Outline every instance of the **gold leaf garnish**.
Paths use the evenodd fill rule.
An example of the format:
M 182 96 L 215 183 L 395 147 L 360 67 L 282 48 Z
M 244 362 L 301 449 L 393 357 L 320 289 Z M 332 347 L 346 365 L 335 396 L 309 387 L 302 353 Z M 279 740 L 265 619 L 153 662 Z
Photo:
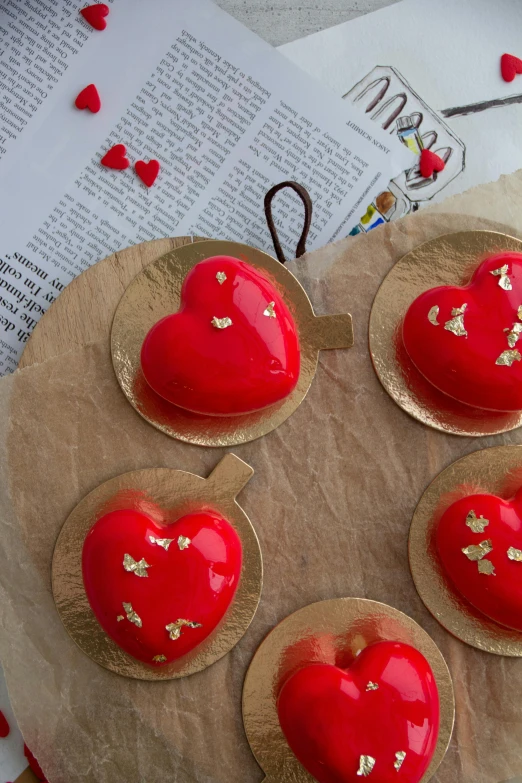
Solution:
M 183 550 L 189 547 L 191 543 L 191 539 L 185 536 L 181 535 L 178 538 L 177 543 L 179 550 Z
M 519 338 L 522 331 L 522 323 L 515 322 L 513 325 L 511 330 L 507 329 L 504 329 L 504 332 L 508 332 L 507 337 L 508 344 L 510 348 L 514 348 Z
M 507 263 L 500 268 L 492 271 L 490 273 L 495 276 L 499 277 L 498 285 L 504 290 L 508 291 L 512 290 L 512 285 L 508 275 L 509 268 Z
M 271 318 L 276 318 L 276 315 L 274 307 L 275 307 L 275 302 L 270 302 L 267 306 L 263 313 L 263 315 Z
M 513 547 L 509 547 L 507 551 L 507 555 L 510 560 L 518 562 L 522 562 L 522 550 L 517 549 Z
M 518 307 L 517 313 L 517 317 L 522 321 L 522 305 Z
M 495 363 L 496 365 L 507 366 L 511 367 L 515 361 L 521 361 L 522 357 L 518 350 L 514 349 L 515 350 L 507 350 L 501 353 L 501 354 L 497 359 Z
M 123 602 L 123 606 L 126 613 L 127 619 L 141 629 L 142 625 L 142 621 L 138 614 L 133 610 L 131 603 Z
M 214 316 L 211 323 L 215 328 L 220 329 L 225 329 L 232 325 L 232 321 L 230 317 L 219 318 Z
M 366 777 L 370 775 L 374 767 L 376 761 L 373 757 L 366 755 L 361 755 L 359 761 L 359 768 L 357 772 L 357 776 L 364 776 Z
M 375 691 L 379 689 L 379 685 L 377 683 L 370 681 L 367 683 L 366 690 L 367 691 Z
M 402 751 L 400 751 L 395 754 L 396 760 L 394 763 L 394 768 L 398 771 L 400 770 L 403 763 L 406 757 L 406 752 Z
M 165 662 L 167 659 L 165 655 L 161 654 L 154 656 L 152 660 L 159 663 L 161 662 Z
M 125 619 L 123 615 L 118 615 L 116 619 L 117 619 L 117 622 L 120 622 L 124 620 Z
M 143 558 L 138 562 L 134 560 L 131 555 L 125 553 L 124 557 L 123 562 L 124 569 L 128 572 L 134 573 L 139 577 L 149 577 L 146 569 L 151 567 Z
M 466 525 L 475 533 L 483 533 L 487 525 L 489 525 L 489 520 L 480 515 L 481 516 L 477 518 L 475 510 L 471 510 L 468 514 L 466 518 Z
M 165 539 L 157 538 L 153 537 L 155 536 L 149 536 L 149 539 L 152 544 L 155 544 L 164 548 L 167 552 L 170 545 L 174 539 L 170 539 L 164 538 Z
M 216 278 L 219 284 L 221 285 L 226 281 L 227 277 L 225 273 L 220 271 L 218 271 L 216 275 Z
M 480 544 L 476 545 L 471 545 L 462 549 L 462 551 L 470 561 L 477 561 L 481 560 L 488 554 L 493 550 L 492 541 L 490 540 L 483 540 Z
M 459 308 L 452 309 L 452 318 L 446 322 L 444 328 L 457 336 L 467 336 L 467 332 L 464 323 L 464 314 L 468 304 L 464 304 Z
M 199 628 L 203 626 L 199 623 L 195 622 L 184 619 L 179 619 L 174 622 L 167 625 L 166 629 L 169 633 L 169 638 L 172 640 L 176 640 L 180 638 L 182 629 L 184 627 L 193 628 Z
M 430 323 L 436 326 L 440 325 L 437 319 L 440 310 L 439 306 L 435 305 L 430 309 L 427 316 Z
M 478 569 L 479 573 L 487 575 L 495 575 L 495 569 L 494 564 L 490 561 L 485 559 L 478 562 Z

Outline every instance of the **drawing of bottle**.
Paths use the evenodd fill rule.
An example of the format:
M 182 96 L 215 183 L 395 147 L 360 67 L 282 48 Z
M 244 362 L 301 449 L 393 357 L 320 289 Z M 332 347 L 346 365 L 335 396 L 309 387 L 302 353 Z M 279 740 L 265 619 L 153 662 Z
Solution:
M 397 119 L 397 134 L 400 140 L 413 152 L 419 156 L 424 146 L 413 116 L 402 116 Z
M 384 223 L 389 221 L 395 207 L 396 197 L 388 190 L 380 193 L 368 207 L 366 212 L 361 218 L 359 223 L 351 230 L 349 235 L 352 236 L 362 233 L 366 233 L 371 230 Z

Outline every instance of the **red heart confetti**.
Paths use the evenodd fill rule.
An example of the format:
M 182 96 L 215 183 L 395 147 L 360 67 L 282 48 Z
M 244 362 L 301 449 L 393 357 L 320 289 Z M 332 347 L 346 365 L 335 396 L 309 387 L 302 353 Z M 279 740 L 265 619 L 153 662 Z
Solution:
M 154 183 L 160 171 L 160 165 L 159 161 L 153 159 L 146 163 L 141 160 L 137 161 L 134 167 L 137 175 L 147 187 L 151 187 Z
M 514 500 L 507 501 L 490 494 L 476 494 L 459 499 L 446 510 L 438 524 L 436 536 L 437 549 L 443 566 L 450 580 L 460 593 L 478 610 L 501 625 L 522 631 L 522 489 L 518 490 Z
M 489 257 L 479 265 L 468 286 L 444 286 L 428 290 L 419 296 L 408 309 L 403 324 L 402 333 L 404 346 L 409 357 L 421 374 L 435 387 L 448 396 L 471 407 L 499 411 L 522 411 L 522 355 L 516 345 L 522 332 L 522 253 L 506 252 Z
M 425 178 L 429 178 L 433 176 L 434 172 L 439 172 L 443 171 L 445 167 L 445 163 L 443 159 L 435 153 L 427 149 L 423 149 L 421 152 L 419 165 L 421 176 Z
M 440 710 L 437 686 L 429 664 L 419 651 L 406 644 L 382 640 L 363 649 L 348 669 L 342 669 L 330 664 L 314 663 L 301 668 L 283 684 L 277 703 L 279 722 L 291 749 L 304 767 L 320 783 L 352 783 L 366 777 L 379 783 L 419 783 L 428 767 L 436 747 L 439 732 Z
M 284 399 L 293 391 L 299 379 L 300 365 L 299 341 L 294 320 L 279 291 L 252 265 L 233 257 L 216 256 L 197 263 L 186 277 L 181 290 L 181 306 L 179 312 L 165 317 L 153 326 L 144 340 L 141 355 L 141 365 L 146 380 L 154 391 L 169 402 L 193 412 L 217 416 L 238 415 L 263 409 Z
M 24 754 L 26 757 L 30 768 L 37 778 L 40 783 L 47 783 L 45 776 L 40 766 L 30 750 L 25 743 L 24 745 Z
M 122 649 L 142 662 L 155 666 L 176 660 L 200 645 L 215 629 L 224 617 L 232 601 L 239 582 L 242 560 L 242 548 L 239 536 L 230 523 L 217 512 L 207 510 L 188 514 L 171 523 L 160 523 L 143 513 L 133 510 L 119 510 L 105 514 L 93 526 L 85 539 L 82 556 L 83 579 L 88 600 L 101 626 Z
M 100 31 L 105 29 L 107 24 L 105 17 L 109 14 L 109 7 L 105 4 L 95 4 L 86 7 L 80 10 L 80 13 L 89 24 L 95 29 Z
M 5 738 L 9 735 L 10 731 L 9 724 L 5 716 L 1 710 L 0 712 L 0 738 Z
M 130 163 L 129 159 L 126 156 L 126 149 L 125 145 L 120 143 L 115 145 L 107 151 L 100 161 L 101 165 L 110 168 L 118 170 L 123 170 L 129 167 Z
M 513 55 L 507 54 L 503 54 L 500 61 L 502 78 L 507 82 L 512 82 L 517 74 L 522 74 L 522 60 Z
M 78 95 L 75 101 L 75 106 L 81 110 L 88 109 L 93 113 L 97 113 L 101 107 L 101 100 L 97 89 L 94 84 L 90 84 L 82 90 Z

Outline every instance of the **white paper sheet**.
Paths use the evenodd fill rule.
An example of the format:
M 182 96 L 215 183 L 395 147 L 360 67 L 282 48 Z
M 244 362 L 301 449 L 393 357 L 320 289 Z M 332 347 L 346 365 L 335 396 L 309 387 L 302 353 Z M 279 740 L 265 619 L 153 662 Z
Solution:
M 0 125 L 4 151 L 0 160 L 0 213 L 2 225 L 0 252 L 0 373 L 12 370 L 38 318 L 71 279 L 97 260 L 124 246 L 161 236 L 192 234 L 243 241 L 268 250 L 272 248 L 262 209 L 263 196 L 270 186 L 285 179 L 296 179 L 310 190 L 314 203 L 314 217 L 308 245 L 311 250 L 347 233 L 357 221 L 356 206 L 381 191 L 402 152 L 358 110 L 333 98 L 283 57 L 208 0 L 113 0 L 106 31 L 91 31 L 76 12 L 72 0 L 2 0 L 0 10 L 5 46 L 0 58 Z M 161 164 L 160 176 L 150 191 L 139 181 L 131 167 L 122 173 L 99 166 L 103 152 L 116 143 L 125 143 L 131 160 L 157 158 Z M 302 226 L 302 207 L 296 196 L 284 193 L 279 196 L 275 209 L 283 248 L 292 257 Z M 92 81 L 99 87 L 103 109 L 96 115 L 73 108 L 77 92 Z
M 393 211 L 385 217 L 393 219 L 479 184 L 495 180 L 522 167 L 521 129 L 522 125 L 522 75 L 510 83 L 503 82 L 500 72 L 500 57 L 505 51 L 522 57 L 522 3 L 517 0 L 404 0 L 397 4 L 280 47 L 286 56 L 350 103 L 363 109 L 376 127 L 386 125 L 390 140 L 400 144 L 398 120 L 411 116 L 411 129 L 403 131 L 403 139 L 415 147 L 420 136 L 422 143 L 446 159 L 446 169 L 431 181 L 422 180 L 415 166 L 408 173 L 397 170 L 389 188 L 396 199 Z

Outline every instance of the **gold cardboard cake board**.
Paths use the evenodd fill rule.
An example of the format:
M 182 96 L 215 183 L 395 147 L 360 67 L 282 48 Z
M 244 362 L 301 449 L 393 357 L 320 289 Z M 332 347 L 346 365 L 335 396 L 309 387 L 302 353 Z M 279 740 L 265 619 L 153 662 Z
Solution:
M 440 699 L 440 726 L 437 746 L 429 767 L 420 783 L 426 783 L 434 775 L 446 752 L 452 735 L 455 711 L 453 687 L 449 671 L 442 655 L 433 641 L 419 625 L 405 614 L 387 605 L 366 599 L 340 598 L 313 603 L 288 616 L 272 630 L 259 647 L 248 669 L 243 690 L 243 715 L 245 730 L 252 752 L 266 776 L 265 783 L 313 783 L 314 779 L 297 760 L 287 743 L 280 726 L 277 711 L 277 699 L 282 685 L 290 675 L 305 665 L 319 662 L 344 667 L 349 666 L 360 650 L 375 642 L 388 640 L 406 643 L 420 651 L 429 663 L 435 677 Z
M 409 537 L 409 557 L 411 573 L 417 590 L 426 607 L 444 628 L 465 643 L 487 652 L 514 657 L 522 657 L 522 632 L 499 625 L 476 609 L 455 589 L 445 575 L 434 545 L 434 535 L 439 520 L 446 509 L 457 500 L 468 495 L 483 492 L 493 494 L 505 499 L 511 499 L 522 484 L 522 446 L 512 445 L 489 448 L 472 453 L 458 460 L 441 472 L 426 489 L 417 506 L 412 520 Z
M 183 471 L 164 468 L 145 469 L 122 474 L 100 485 L 81 500 L 66 520 L 56 542 L 52 564 L 52 588 L 56 607 L 66 630 L 82 651 L 102 666 L 118 674 L 142 680 L 167 680 L 186 676 L 204 669 L 228 653 L 243 636 L 255 615 L 260 598 L 263 574 L 262 557 L 257 536 L 251 522 L 236 501 L 236 496 L 253 475 L 253 469 L 233 454 L 227 454 L 216 466 L 207 479 Z M 82 577 L 82 551 L 85 537 L 97 519 L 112 510 L 134 508 L 145 513 L 151 508 L 160 508 L 171 522 L 186 514 L 204 508 L 211 508 L 227 519 L 239 535 L 242 546 L 242 566 L 239 584 L 231 605 L 218 627 L 196 648 L 177 660 L 163 666 L 154 668 L 134 658 L 118 646 L 100 626 L 87 598 Z
M 306 292 L 285 266 L 266 253 L 246 245 L 228 241 L 208 240 L 178 248 L 155 261 L 138 274 L 126 290 L 117 308 L 112 327 L 111 344 L 114 369 L 122 390 L 133 407 L 150 423 L 170 436 L 189 443 L 205 446 L 230 446 L 248 442 L 261 437 L 276 428 L 296 410 L 308 392 L 316 371 L 319 351 L 323 349 L 346 348 L 353 346 L 352 316 L 345 314 L 316 316 Z M 180 304 L 180 291 L 187 273 L 200 261 L 216 255 L 226 255 L 238 258 L 260 269 L 281 294 L 295 321 L 301 348 L 301 368 L 297 386 L 290 395 L 279 403 L 263 410 L 238 416 L 215 417 L 191 413 L 164 400 L 150 388 L 143 376 L 140 363 L 140 353 L 143 340 L 152 326 L 162 318 L 177 311 Z
M 522 252 L 522 241 L 508 235 L 491 231 L 466 231 L 443 235 L 420 245 L 397 262 L 383 281 L 375 297 L 370 317 L 369 330 L 370 353 L 376 374 L 386 391 L 403 410 L 421 422 L 433 428 L 457 435 L 477 437 L 502 433 L 515 429 L 522 424 L 522 412 L 503 413 L 473 408 L 458 402 L 439 391 L 423 377 L 410 360 L 403 346 L 401 331 L 403 319 L 411 303 L 424 291 L 438 286 L 467 284 L 476 268 L 487 256 L 503 251 Z

